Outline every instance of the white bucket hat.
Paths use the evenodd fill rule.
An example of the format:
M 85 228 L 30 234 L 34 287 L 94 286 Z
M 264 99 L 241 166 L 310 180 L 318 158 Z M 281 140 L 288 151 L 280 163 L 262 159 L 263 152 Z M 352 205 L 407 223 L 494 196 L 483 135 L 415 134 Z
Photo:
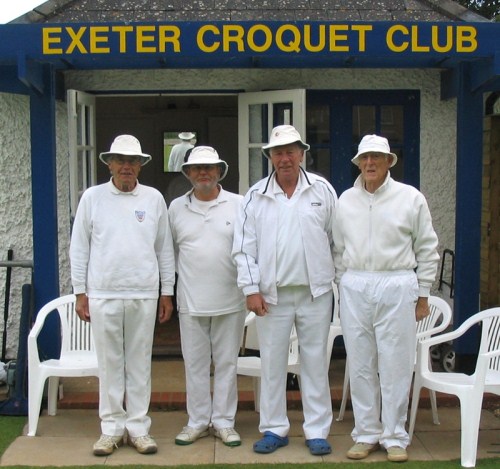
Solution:
M 397 155 L 391 152 L 388 141 L 385 137 L 377 136 L 379 135 L 365 135 L 360 142 L 358 147 L 358 151 L 356 155 L 351 160 L 355 165 L 359 166 L 359 158 L 362 154 L 372 152 L 383 153 L 392 156 L 393 158 L 392 162 L 390 167 L 393 167 L 397 162 Z
M 131 135 L 121 135 L 116 137 L 111 145 L 110 151 L 100 153 L 99 158 L 104 164 L 109 164 L 109 158 L 115 155 L 137 156 L 141 158 L 141 166 L 146 164 L 152 159 L 151 155 L 143 153 L 141 147 L 139 140 L 135 137 Z
M 184 140 L 192 140 L 195 136 L 195 134 L 191 132 L 182 132 L 178 134 L 179 139 Z
M 221 176 L 219 180 L 222 180 L 226 175 L 228 170 L 228 166 L 226 162 L 220 159 L 218 153 L 214 148 L 207 146 L 199 146 L 193 148 L 189 154 L 186 162 L 182 164 L 181 170 L 183 174 L 187 177 L 186 168 L 191 165 L 216 165 L 221 167 Z
M 269 158 L 270 156 L 269 150 L 274 147 L 286 145 L 294 143 L 298 143 L 305 151 L 309 150 L 310 146 L 304 142 L 303 142 L 299 133 L 293 126 L 289 125 L 280 125 L 275 127 L 274 127 L 271 133 L 270 139 L 268 144 L 262 147 L 262 150 L 265 156 Z

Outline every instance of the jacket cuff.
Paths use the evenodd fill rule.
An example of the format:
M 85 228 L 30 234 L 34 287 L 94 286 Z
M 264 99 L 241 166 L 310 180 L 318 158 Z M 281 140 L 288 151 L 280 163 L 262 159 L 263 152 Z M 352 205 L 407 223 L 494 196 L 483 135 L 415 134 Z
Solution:
M 84 294 L 86 293 L 86 288 L 83 284 L 82 286 L 73 286 L 73 292 L 75 295 Z
M 244 295 L 247 296 L 259 293 L 259 289 L 258 285 L 251 285 L 249 286 L 243 287 L 242 292 L 243 290 Z
M 419 297 L 429 297 L 430 295 L 430 287 L 426 286 L 419 285 Z

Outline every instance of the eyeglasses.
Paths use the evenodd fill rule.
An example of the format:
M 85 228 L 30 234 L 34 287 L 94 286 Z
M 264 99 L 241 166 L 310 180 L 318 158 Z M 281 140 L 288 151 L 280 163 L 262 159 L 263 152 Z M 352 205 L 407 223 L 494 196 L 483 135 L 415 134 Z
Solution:
M 204 164 L 206 165 L 198 164 L 194 164 L 192 165 L 188 165 L 187 167 L 190 171 L 194 171 L 198 172 L 202 171 L 209 172 L 213 170 L 218 168 L 218 166 L 216 165 Z
M 373 152 L 371 153 L 365 153 L 359 156 L 359 159 L 362 161 L 368 161 L 368 159 L 371 159 L 373 161 L 379 161 L 387 156 L 383 153 L 377 153 Z
M 135 165 L 139 165 L 141 162 L 141 158 L 137 156 L 136 156 L 115 155 L 111 158 L 111 160 L 120 165 L 129 164 L 135 166 Z

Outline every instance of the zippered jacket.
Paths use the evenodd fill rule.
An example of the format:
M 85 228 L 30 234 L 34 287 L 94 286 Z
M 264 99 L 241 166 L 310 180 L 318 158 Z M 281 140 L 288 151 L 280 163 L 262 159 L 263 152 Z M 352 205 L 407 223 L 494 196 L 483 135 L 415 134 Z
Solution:
M 412 186 L 395 181 L 388 175 L 383 185 L 372 194 L 365 190 L 361 174 L 356 180 L 353 187 L 344 192 L 339 198 L 334 229 L 334 253 L 337 284 L 346 269 L 375 272 L 406 270 L 416 270 L 419 286 L 419 296 L 429 296 L 430 289 L 435 279 L 439 260 L 437 235 L 433 229 L 431 215 L 424 195 Z
M 245 197 L 238 217 L 236 221 L 233 248 L 233 256 L 238 266 L 238 284 L 246 296 L 260 292 L 268 303 L 277 305 L 276 269 L 279 201 L 275 197 L 270 184 L 275 176 L 274 172 L 268 177 L 263 179 L 250 188 Z M 328 181 L 322 177 L 305 171 L 301 169 L 302 189 L 298 195 L 297 206 L 299 215 L 297 220 L 299 224 L 304 245 L 308 276 L 312 296 L 317 297 L 331 290 L 334 277 L 332 226 L 337 199 L 336 192 Z

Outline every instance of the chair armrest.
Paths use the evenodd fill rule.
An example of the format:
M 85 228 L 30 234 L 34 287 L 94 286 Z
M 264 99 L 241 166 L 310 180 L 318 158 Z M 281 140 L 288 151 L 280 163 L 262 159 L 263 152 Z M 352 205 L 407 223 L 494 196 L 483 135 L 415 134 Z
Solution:
M 253 323 L 254 322 L 256 318 L 256 314 L 253 312 L 248 312 L 247 317 L 246 315 L 244 326 L 246 327 Z

